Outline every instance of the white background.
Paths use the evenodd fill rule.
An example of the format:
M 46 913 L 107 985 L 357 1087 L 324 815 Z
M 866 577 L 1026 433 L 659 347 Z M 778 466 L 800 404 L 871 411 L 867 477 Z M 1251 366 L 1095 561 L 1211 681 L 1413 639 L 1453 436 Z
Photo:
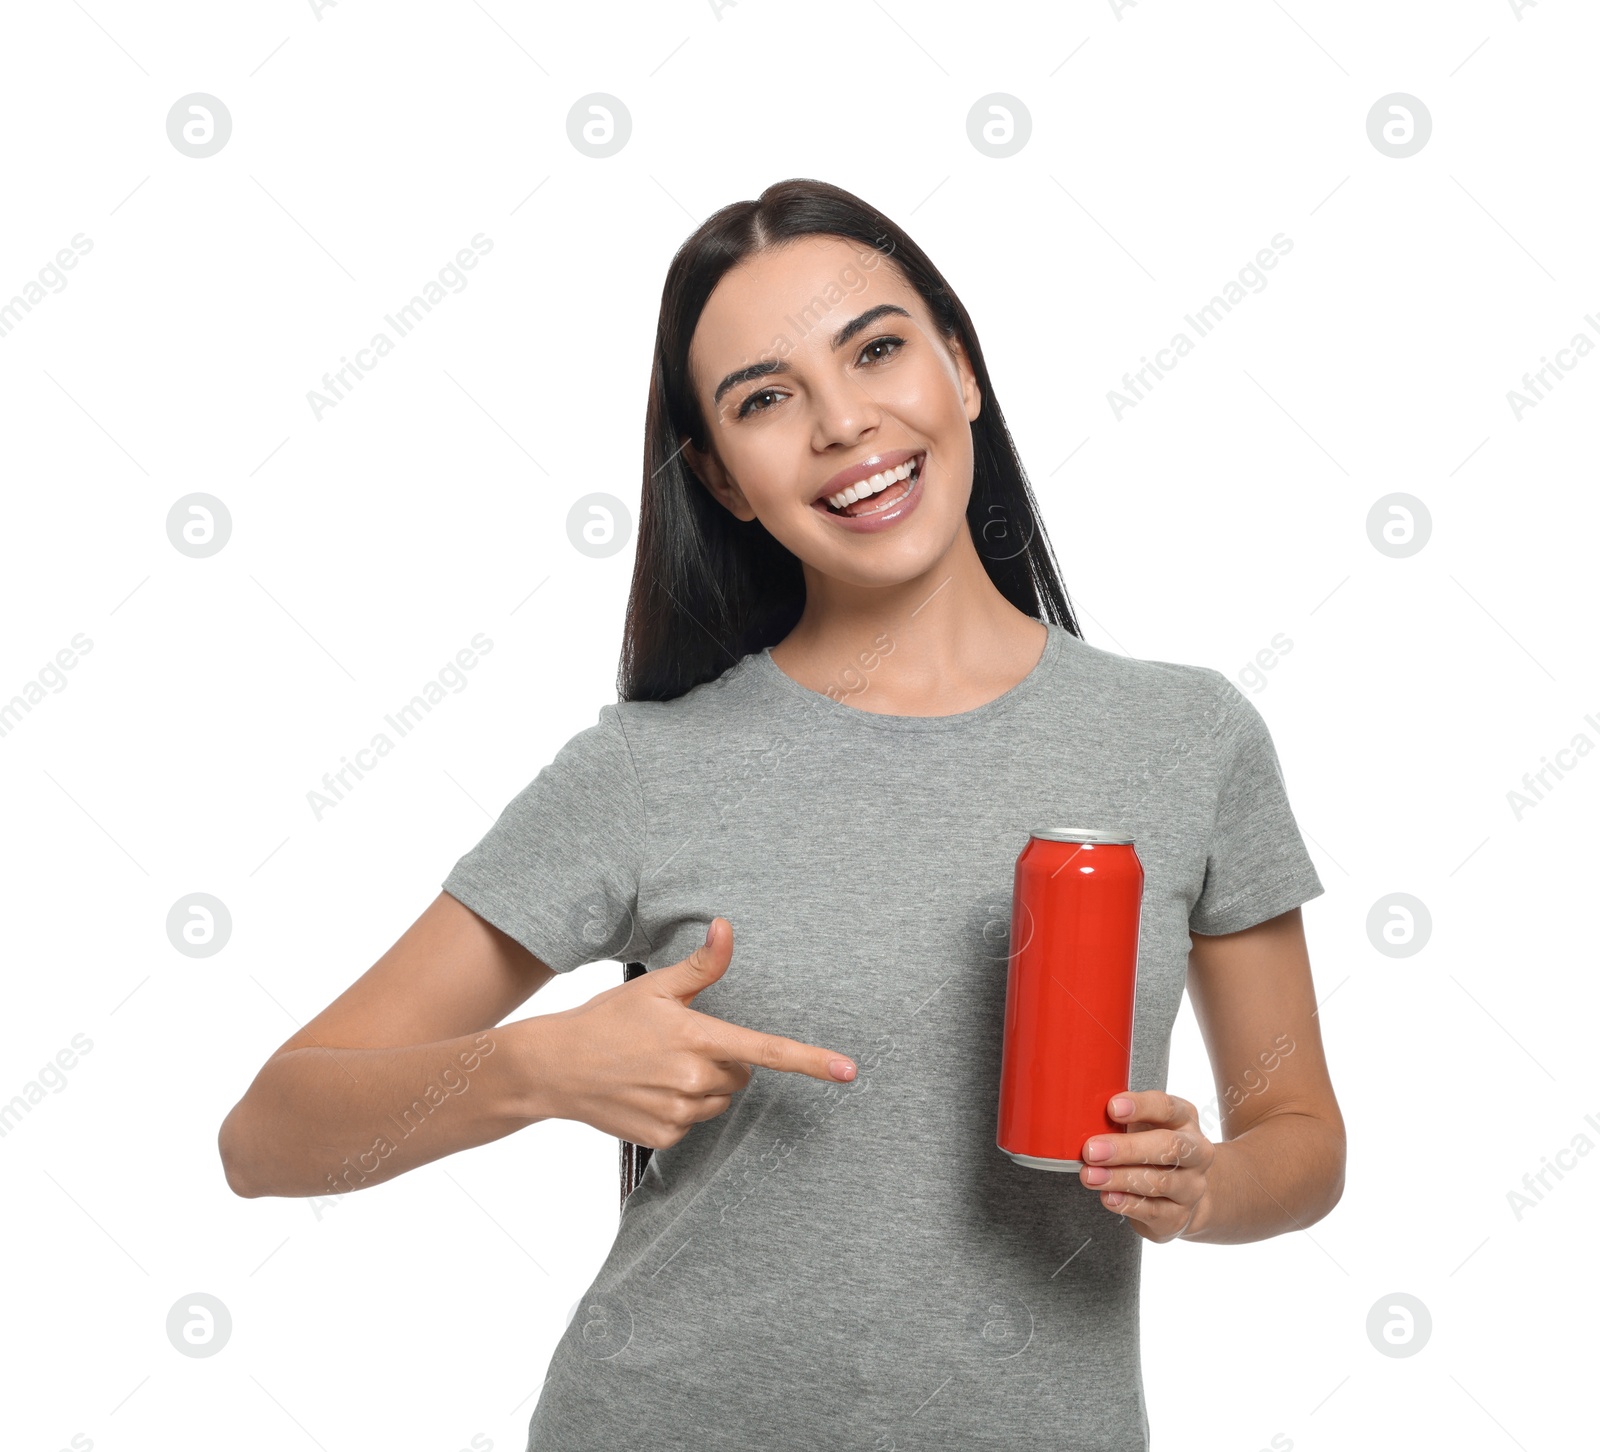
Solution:
M 1350 1136 L 1347 1192 L 1311 1230 L 1241 1247 L 1146 1246 L 1143 1367 L 1157 1449 L 1566 1448 L 1592 1426 L 1587 1349 L 1600 1153 L 1580 1158 L 1518 1219 L 1506 1195 L 1581 1134 L 1599 1145 L 1592 826 L 1600 766 L 1592 752 L 1519 818 L 1506 794 L 1578 735 L 1600 743 L 1592 568 L 1598 356 L 1588 355 L 1518 419 L 1506 393 L 1600 314 L 1593 222 L 1595 13 L 1574 0 L 1322 3 L 827 4 L 409 5 L 80 4 L 9 12 L 0 300 L 20 292 L 80 232 L 93 247 L 0 341 L 6 476 L 0 702 L 24 690 L 79 631 L 93 647 L 0 741 L 12 1011 L 0 1019 L 0 1100 L 83 1033 L 93 1045 L 0 1141 L 6 1222 L 6 1447 L 418 1449 L 519 1448 L 551 1348 L 611 1243 L 617 1220 L 616 1140 L 556 1120 L 330 1205 L 230 1194 L 215 1132 L 267 1054 L 387 949 L 508 799 L 611 698 L 632 550 L 592 560 L 568 543 L 568 509 L 594 490 L 638 504 L 645 390 L 661 283 L 674 248 L 713 209 L 795 174 L 842 184 L 908 227 L 968 305 L 1091 644 L 1240 674 L 1280 631 L 1293 645 L 1254 686 L 1327 893 L 1305 910 L 1328 1054 Z M 480 631 L 494 647 L 452 697 L 320 821 L 306 795 Z M 454 293 L 320 421 L 306 395 L 480 231 L 494 246 Z M 1281 231 L 1293 251 L 1140 405 L 1116 419 L 1106 395 Z M 200 1290 L 228 1306 L 232 1339 L 212 1358 L 179 1356 L 165 1335 L 169 1307 Z M 233 521 L 227 548 L 195 560 L 168 543 L 167 511 L 196 491 L 222 499 Z M 1367 112 L 1392 91 L 1420 97 L 1433 117 L 1428 145 L 1397 160 L 1368 140 Z M 1370 1308 L 1399 1291 L 1429 1308 L 1433 1334 L 1416 1356 L 1381 1356 L 1365 1331 Z M 627 105 L 632 139 L 603 161 L 568 142 L 568 110 L 596 90 Z M 226 903 L 233 934 L 209 959 L 173 950 L 167 912 L 195 891 Z M 168 141 L 167 112 L 192 91 L 226 103 L 232 138 L 203 160 Z M 1423 500 L 1432 523 L 1425 548 L 1397 559 L 1372 545 L 1368 511 L 1396 491 Z M 1031 140 L 1004 160 L 968 142 L 968 110 L 996 91 L 1028 108 Z M 1427 904 L 1432 937 L 1404 959 L 1373 947 L 1367 914 L 1394 891 Z M 1187 1005 L 1176 1030 L 1170 1089 L 1203 1104 L 1215 1091 Z M 611 963 L 551 983 L 537 1009 L 568 1007 L 619 980 Z

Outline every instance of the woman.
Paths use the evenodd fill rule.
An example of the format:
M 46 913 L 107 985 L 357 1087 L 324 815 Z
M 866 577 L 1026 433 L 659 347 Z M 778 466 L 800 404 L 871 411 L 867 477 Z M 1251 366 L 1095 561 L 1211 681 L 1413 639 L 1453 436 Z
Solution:
M 1295 824 L 1264 720 L 1218 671 L 1111 655 L 1081 641 L 966 311 L 916 244 L 883 215 L 837 187 L 791 180 L 712 215 L 675 256 L 664 287 L 648 416 L 640 526 L 618 701 L 570 740 L 450 872 L 440 896 L 377 964 L 272 1058 L 221 1129 L 228 1181 L 239 1194 L 311 1195 L 359 1187 L 555 1116 L 656 1150 L 625 1206 L 616 1242 L 556 1349 L 531 1425 L 529 1447 L 1147 1448 L 1138 1341 L 1138 1283 L 1143 1243 L 1251 1241 L 1315 1223 L 1341 1195 L 1345 1133 L 1322 1056 L 1299 905 L 1323 891 Z M 1078 1178 L 1018 1165 L 994 1144 L 1012 869 L 1030 828 L 1069 822 L 1132 834 L 1146 873 L 1130 1089 L 1108 1107 L 1127 1132 L 1094 1137 Z M 1194 1102 L 1165 1092 L 1169 1038 L 1187 976 L 1221 1099 L 1222 1143 L 1209 1140 Z M 651 969 L 571 1010 L 500 1023 L 553 975 L 605 957 Z M 444 1064 L 462 1086 L 422 1134 L 419 1093 Z

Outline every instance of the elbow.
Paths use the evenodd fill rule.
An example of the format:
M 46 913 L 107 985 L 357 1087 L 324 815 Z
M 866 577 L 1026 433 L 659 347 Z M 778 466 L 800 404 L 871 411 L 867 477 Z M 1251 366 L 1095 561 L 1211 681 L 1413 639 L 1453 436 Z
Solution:
M 1330 1209 L 1339 1202 L 1344 1190 L 1347 1158 L 1347 1136 L 1345 1123 L 1341 1112 L 1335 1104 L 1329 1121 L 1330 1135 L 1333 1145 L 1333 1157 L 1334 1169 L 1332 1197 L 1330 1203 Z
M 1316 1216 L 1310 1223 L 1315 1223 L 1325 1218 L 1337 1207 L 1343 1196 L 1345 1185 L 1345 1177 L 1342 1157 L 1326 1183 L 1321 1202 L 1317 1208 Z
M 217 1144 L 226 1183 L 233 1193 L 242 1198 L 258 1198 L 267 1192 L 252 1175 L 254 1167 L 251 1157 L 241 1139 L 238 1122 L 241 1106 L 235 1106 L 219 1128 Z
M 1335 1209 L 1342 1199 L 1346 1181 L 1346 1135 L 1342 1118 L 1336 1109 L 1331 1118 L 1324 1121 L 1326 1128 L 1327 1149 L 1323 1196 L 1316 1215 L 1316 1220 L 1322 1220 Z
M 1336 1207 L 1341 1200 L 1345 1189 L 1346 1178 L 1344 1144 L 1341 1137 L 1339 1144 L 1338 1157 L 1328 1203 L 1329 1212 Z

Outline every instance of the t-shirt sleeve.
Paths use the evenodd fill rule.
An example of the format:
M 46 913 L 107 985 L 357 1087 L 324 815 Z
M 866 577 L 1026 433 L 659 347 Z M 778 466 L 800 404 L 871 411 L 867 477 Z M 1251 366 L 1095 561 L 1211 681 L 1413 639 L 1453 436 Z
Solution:
M 445 891 L 523 945 L 550 968 L 563 974 L 591 961 L 642 961 L 652 950 L 639 919 L 638 889 L 645 842 L 647 810 L 617 705 L 602 706 L 596 724 L 575 734 L 509 803 L 481 840 L 457 861 L 442 885 Z
M 1315 898 L 1324 891 L 1289 804 L 1284 778 L 1266 722 L 1253 702 L 1220 672 L 1208 671 L 1221 685 L 1224 706 L 1220 720 L 1216 810 L 1208 849 L 1202 889 L 1189 916 L 1191 931 L 1210 936 L 1241 931 Z

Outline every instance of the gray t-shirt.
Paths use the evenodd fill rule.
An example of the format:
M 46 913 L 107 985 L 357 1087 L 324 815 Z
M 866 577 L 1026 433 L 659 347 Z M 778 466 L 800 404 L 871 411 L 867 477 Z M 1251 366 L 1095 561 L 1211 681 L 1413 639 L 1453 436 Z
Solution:
M 1170 1036 L 1185 981 L 1189 934 L 1238 932 L 1323 892 L 1292 815 L 1269 730 L 1251 700 L 1215 669 L 1119 657 L 1050 624 L 1043 657 L 1017 686 L 975 709 L 941 718 L 877 715 L 798 684 L 762 650 L 673 701 L 607 703 L 514 800 L 443 882 L 444 889 L 562 973 L 602 958 L 660 968 L 688 956 L 716 914 L 733 924 L 734 954 L 726 974 L 693 1001 L 707 1015 L 851 1054 L 859 1076 L 841 1085 L 759 1067 L 728 1109 L 656 1153 L 624 1208 L 616 1241 L 555 1350 L 529 1429 L 532 1452 L 828 1447 L 862 1452 L 1149 1448 L 1137 1327 L 1142 1238 L 1075 1176 L 1019 1166 L 995 1145 L 1013 868 L 1031 829 L 1048 826 L 1118 828 L 1132 833 L 1145 874 L 1130 1088 L 1165 1088 Z

